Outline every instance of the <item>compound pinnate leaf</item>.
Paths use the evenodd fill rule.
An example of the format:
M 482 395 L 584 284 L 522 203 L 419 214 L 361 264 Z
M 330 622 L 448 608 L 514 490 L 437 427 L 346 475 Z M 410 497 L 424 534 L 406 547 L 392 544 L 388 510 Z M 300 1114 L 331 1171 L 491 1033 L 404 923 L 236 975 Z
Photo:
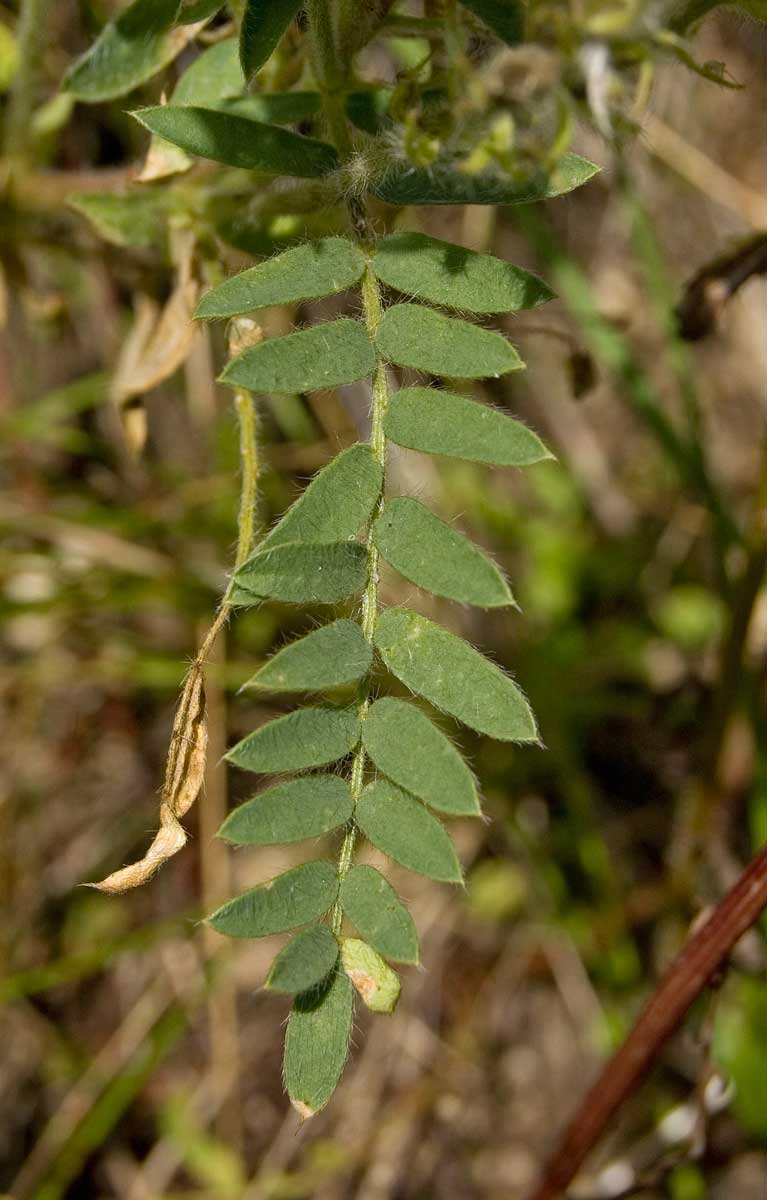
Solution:
M 268 59 L 302 5 L 304 0 L 246 0 L 242 18 L 240 38 L 240 56 L 243 70 L 249 82 Z
M 425 205 L 499 205 L 534 202 L 563 195 L 588 182 L 600 169 L 593 163 L 575 154 L 565 154 L 551 171 L 538 171 L 521 181 L 490 171 L 467 173 L 445 163 L 426 168 L 401 167 L 391 168 L 372 188 L 373 193 L 384 201 L 398 206 Z
M 318 472 L 299 498 L 289 509 L 261 543 L 262 547 L 291 542 L 321 543 L 346 540 L 354 537 L 371 515 L 381 491 L 383 479 L 383 469 L 375 458 L 369 445 L 355 444 L 342 452 Z
M 536 434 L 507 414 L 457 394 L 431 388 L 413 387 L 401 389 L 392 397 L 385 419 L 385 434 L 399 445 L 415 450 L 501 466 L 525 466 L 553 457 Z
M 193 61 L 182 74 L 172 93 L 171 104 L 204 107 L 212 107 L 227 99 L 239 96 L 244 89 L 245 82 L 238 56 L 236 38 L 224 40 L 209 47 Z
M 461 868 L 450 839 L 442 824 L 416 799 L 388 780 L 380 779 L 366 786 L 357 805 L 356 818 L 358 825 L 375 847 L 401 865 L 417 873 L 438 881 L 460 883 L 463 879 Z
M 397 364 L 440 375 L 467 378 L 496 377 L 524 366 L 516 351 L 502 335 L 457 318 L 449 317 L 419 305 L 411 304 L 397 304 L 386 310 L 377 331 L 376 344 L 382 356 Z
M 392 887 L 381 873 L 369 865 L 361 864 L 353 867 L 341 882 L 339 900 L 344 913 L 363 936 L 380 954 L 394 961 L 417 964 L 419 957 L 417 932 L 412 918 Z
M 361 277 L 365 264 L 361 252 L 343 237 L 328 237 L 294 247 L 227 280 L 207 293 L 198 306 L 194 316 L 207 319 L 233 316 L 266 306 L 286 305 L 333 294 L 353 286 Z
M 227 753 L 226 760 L 243 769 L 261 773 L 281 773 L 325 765 L 343 757 L 353 749 L 359 740 L 360 724 L 356 710 L 352 708 L 337 708 L 330 706 L 312 706 L 295 711 L 270 721 L 244 738 Z
M 499 313 L 534 307 L 554 297 L 551 289 L 538 277 L 488 254 L 482 254 L 415 232 L 402 232 L 385 237 L 378 243 L 372 262 L 375 273 L 381 281 L 419 300 L 476 313 Z
M 359 939 L 348 937 L 341 940 L 340 958 L 344 970 L 365 1004 L 371 1011 L 387 1013 L 393 1012 L 399 998 L 401 987 L 398 975 L 371 946 Z
M 229 598 L 232 603 L 243 607 L 251 605 L 262 599 L 272 599 L 292 603 L 335 603 L 363 590 L 367 575 L 367 553 L 365 547 L 356 542 L 340 542 L 316 544 L 293 542 L 271 546 L 254 554 L 233 576 L 233 588 Z
M 230 813 L 218 832 L 218 836 L 235 844 L 250 845 L 280 845 L 320 836 L 345 824 L 352 817 L 353 805 L 349 783 L 337 776 L 320 774 L 307 776 L 277 784 L 242 804 Z
M 272 991 L 295 995 L 316 987 L 326 979 L 335 966 L 339 955 L 338 942 L 328 927 L 323 925 L 315 925 L 298 933 L 276 956 L 265 982 L 265 988 Z
M 135 0 L 116 19 L 106 25 L 95 42 L 71 67 L 64 80 L 64 88 L 79 99 L 89 102 L 98 102 L 122 96 L 147 80 L 175 57 L 191 36 L 185 30 L 172 28 L 179 5 L 178 0 Z
M 365 638 L 360 626 L 350 619 L 339 619 L 310 633 L 280 650 L 253 676 L 246 686 L 279 691 L 317 691 L 355 682 L 367 674 L 372 662 L 372 648 Z
M 354 319 L 343 318 L 335 321 L 318 324 L 304 330 L 267 340 L 244 352 L 230 362 L 220 377 L 221 382 L 234 386 L 241 386 L 255 392 L 291 394 L 333 387 L 350 383 L 370 375 L 375 367 L 375 352 L 363 325 Z
M 347 1058 L 353 1018 L 353 985 L 343 970 L 337 968 L 328 983 L 319 989 L 314 989 L 298 996 L 294 1002 L 288 1023 L 285 1044 L 284 1074 L 286 1086 L 292 1105 L 305 1120 L 314 1115 L 327 1104 L 340 1078 Z
M 335 902 L 338 890 L 338 880 L 335 867 L 330 862 L 314 861 L 294 868 L 268 882 L 246 892 L 223 905 L 207 919 L 209 925 L 218 932 L 233 937 L 261 937 L 285 931 L 307 923 L 323 915 Z
M 132 115 L 150 131 L 193 155 L 214 160 L 235 167 L 257 171 L 270 175 L 285 175 L 306 178 L 320 177 L 333 171 L 338 165 L 337 153 L 329 144 L 291 132 L 280 127 L 246 119 L 217 109 L 173 104 L 136 110 Z
M 385 664 L 394 675 L 413 691 L 475 730 L 496 739 L 520 742 L 538 741 L 538 735 L 534 716 L 522 692 L 510 677 L 466 642 L 442 627 L 407 609 L 393 608 L 381 614 L 376 625 L 375 644 Z
M 447 598 L 487 608 L 514 605 L 512 593 L 501 571 L 471 540 L 442 521 L 417 500 L 405 496 L 390 500 L 372 526 L 372 538 L 382 557 L 406 578 L 420 587 Z
M 447 737 L 422 711 L 406 701 L 393 698 L 381 698 L 371 706 L 362 725 L 362 740 L 369 757 L 378 769 L 399 785 L 439 811 L 454 816 L 477 816 L 480 810 L 473 776 L 466 763 Z
M 525 27 L 525 9 L 520 0 L 462 0 L 463 5 L 481 19 L 484 24 L 500 39 L 510 46 L 516 46 L 523 40 Z

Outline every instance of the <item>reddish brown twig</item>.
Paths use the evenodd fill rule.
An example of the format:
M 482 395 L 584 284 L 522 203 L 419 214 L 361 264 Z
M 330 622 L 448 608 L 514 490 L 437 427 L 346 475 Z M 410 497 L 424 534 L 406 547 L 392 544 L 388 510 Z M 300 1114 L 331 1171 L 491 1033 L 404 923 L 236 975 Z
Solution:
M 528 1200 L 552 1200 L 561 1197 L 621 1104 L 639 1083 L 664 1044 L 679 1026 L 691 1004 L 726 960 L 736 942 L 756 921 L 767 904 L 767 850 L 766 846 L 753 861 L 701 928 L 691 937 L 663 978 L 654 994 L 642 1011 L 628 1038 L 605 1067 L 587 1094 L 549 1163 L 542 1180 Z

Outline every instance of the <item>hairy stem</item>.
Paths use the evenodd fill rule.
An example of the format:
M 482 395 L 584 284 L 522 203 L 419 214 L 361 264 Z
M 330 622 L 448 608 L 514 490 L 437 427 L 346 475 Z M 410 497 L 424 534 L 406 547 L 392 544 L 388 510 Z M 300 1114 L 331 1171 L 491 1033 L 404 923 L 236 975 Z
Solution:
M 307 7 L 312 35 L 314 69 L 322 96 L 323 110 L 329 134 L 343 161 L 353 153 L 353 144 L 346 117 L 344 100 L 349 64 L 336 45 L 330 7 L 326 0 L 309 0 Z M 384 421 L 388 400 L 388 384 L 385 364 L 378 362 L 373 377 L 370 445 L 373 453 L 385 475 L 386 445 Z M 366 543 L 367 555 L 366 583 L 362 600 L 361 625 L 366 640 L 372 645 L 378 611 L 378 587 L 379 557 L 369 529 Z M 362 278 L 363 309 L 368 335 L 373 342 L 383 311 L 379 284 L 369 265 Z M 369 217 L 363 201 L 356 196 L 348 200 L 349 218 L 353 233 L 364 249 L 369 250 L 373 237 Z M 341 881 L 351 868 L 358 831 L 353 817 L 345 833 L 338 860 L 338 877 Z M 366 757 L 365 749 L 361 744 L 354 755 L 350 775 L 350 788 L 355 811 L 364 786 Z M 370 703 L 371 690 L 369 674 L 361 683 L 358 698 L 358 713 L 361 721 L 365 719 Z M 340 904 L 336 903 L 332 911 L 331 926 L 337 936 L 341 931 L 343 916 Z M 383 482 L 374 516 L 382 510 L 384 502 Z

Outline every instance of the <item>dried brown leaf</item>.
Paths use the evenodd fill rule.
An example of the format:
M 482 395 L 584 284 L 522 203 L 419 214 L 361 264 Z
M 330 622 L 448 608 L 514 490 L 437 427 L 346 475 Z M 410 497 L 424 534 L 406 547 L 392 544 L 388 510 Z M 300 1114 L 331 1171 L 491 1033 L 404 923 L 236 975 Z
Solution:
M 111 893 L 121 893 L 146 883 L 160 867 L 186 844 L 187 835 L 179 820 L 193 804 L 202 785 L 205 770 L 208 735 L 205 714 L 205 693 L 202 666 L 199 660 L 193 664 L 184 686 L 172 730 L 160 811 L 160 828 L 147 852 L 142 859 L 111 874 L 103 880 L 90 886 Z

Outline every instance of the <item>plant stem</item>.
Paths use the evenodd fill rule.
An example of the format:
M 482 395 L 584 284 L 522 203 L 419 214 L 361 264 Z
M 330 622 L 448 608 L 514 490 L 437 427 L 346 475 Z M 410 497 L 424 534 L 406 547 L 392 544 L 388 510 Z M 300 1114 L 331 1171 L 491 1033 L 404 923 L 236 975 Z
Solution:
M 373 394 L 371 446 L 375 458 L 385 472 L 386 446 L 384 420 L 388 403 L 388 386 L 385 363 L 378 362 L 373 378 Z M 367 580 L 362 602 L 362 630 L 367 641 L 372 644 L 378 611 L 378 587 L 379 553 L 372 539 L 372 522 L 367 537 Z M 362 279 L 362 290 L 365 320 L 369 335 L 373 340 L 382 315 L 380 290 L 372 269 L 368 266 Z M 354 810 L 362 794 L 366 756 L 364 746 L 360 745 L 355 754 L 351 767 L 350 786 Z M 351 866 L 358 830 L 353 818 L 344 836 L 338 863 L 338 879 L 343 880 Z M 360 721 L 365 719 L 370 703 L 370 675 L 361 683 L 358 707 Z M 337 903 L 332 912 L 332 928 L 337 937 L 341 930 L 343 916 L 341 906 Z M 383 485 L 376 507 L 375 516 L 382 511 L 384 503 Z
M 48 27 L 48 16 L 49 0 L 22 0 L 17 28 L 18 66 L 11 87 L 6 114 L 3 141 L 3 149 L 8 158 L 22 161 L 29 155 L 29 126 L 34 108 L 38 69 L 42 51 L 42 43 Z
M 678 1027 L 688 1009 L 726 960 L 739 938 L 756 922 L 767 903 L 767 851 L 766 847 L 752 862 L 702 927 L 689 939 L 640 1015 L 630 1034 L 591 1087 L 566 1131 L 539 1184 L 530 1195 L 529 1200 L 554 1200 L 562 1196 L 588 1154 L 593 1148 L 623 1102 L 635 1089 L 665 1043 Z
M 346 117 L 344 100 L 349 64 L 336 44 L 333 25 L 327 0 L 309 0 L 307 7 L 312 35 L 314 68 L 322 96 L 323 108 L 329 134 L 343 160 L 349 159 L 354 150 Z M 373 375 L 370 443 L 373 455 L 385 474 L 386 452 L 384 420 L 388 402 L 388 385 L 385 363 L 378 362 Z M 378 586 L 379 554 L 371 536 L 372 521 L 367 536 L 367 578 L 362 600 L 361 625 L 366 639 L 372 646 L 378 610 Z M 383 313 L 381 294 L 376 277 L 368 264 L 362 279 L 362 294 L 365 322 L 369 337 L 373 342 Z M 370 250 L 373 237 L 368 214 L 363 201 L 356 196 L 348 200 L 349 218 L 353 233 L 363 249 Z M 352 863 L 358 830 L 354 815 L 345 833 L 338 860 L 339 883 L 347 875 Z M 366 757 L 364 746 L 360 745 L 355 753 L 350 772 L 350 786 L 354 812 L 361 796 L 364 784 Z M 370 704 L 371 688 L 369 675 L 361 682 L 358 698 L 358 714 L 361 722 L 365 719 Z M 331 926 L 336 937 L 340 934 L 343 917 L 341 905 L 337 902 L 332 911 Z M 383 481 L 374 516 L 382 511 L 384 503 Z

